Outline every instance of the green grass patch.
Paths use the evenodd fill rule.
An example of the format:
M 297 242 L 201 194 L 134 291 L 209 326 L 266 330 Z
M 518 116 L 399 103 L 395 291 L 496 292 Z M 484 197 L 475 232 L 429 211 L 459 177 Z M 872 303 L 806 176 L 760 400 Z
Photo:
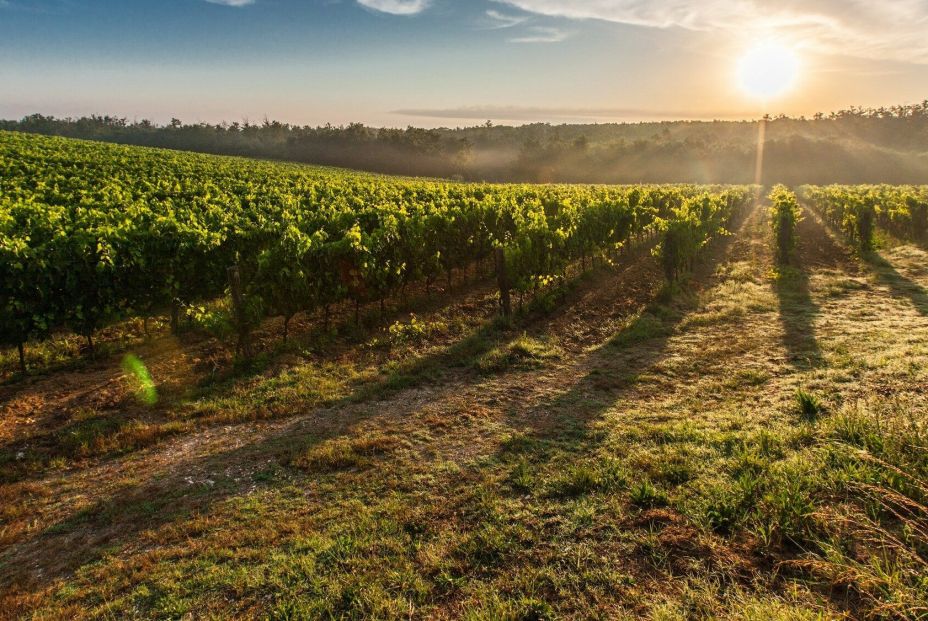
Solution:
M 551 338 L 537 338 L 523 334 L 510 342 L 495 347 L 478 358 L 475 363 L 477 370 L 485 374 L 497 373 L 513 369 L 526 369 L 537 368 L 551 361 L 559 359 L 563 353 Z

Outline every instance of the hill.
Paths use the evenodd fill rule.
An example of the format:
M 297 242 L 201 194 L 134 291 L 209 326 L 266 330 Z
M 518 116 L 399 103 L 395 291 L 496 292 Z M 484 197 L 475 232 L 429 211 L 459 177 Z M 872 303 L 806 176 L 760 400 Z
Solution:
M 484 186 L 389 178 L 307 167 L 0 133 L 0 299 L 3 327 L 24 304 L 36 304 L 62 325 L 32 327 L 28 373 L 18 373 L 13 348 L 0 354 L 0 618 L 226 618 L 543 619 L 558 618 L 903 619 L 924 617 L 928 591 L 928 252 L 924 249 L 926 188 L 805 189 L 801 220 L 790 229 L 796 243 L 778 260 L 767 207 L 739 188 Z M 177 257 L 226 266 L 286 246 L 316 225 L 349 231 L 357 244 L 331 246 L 341 257 L 362 256 L 373 267 L 390 265 L 391 252 L 409 246 L 436 251 L 426 237 L 384 236 L 392 222 L 416 226 L 418 213 L 449 229 L 437 241 L 487 239 L 462 235 L 454 224 L 476 214 L 491 224 L 506 267 L 524 269 L 509 318 L 499 316 L 505 278 L 476 259 L 441 272 L 429 283 L 419 276 L 380 299 L 334 286 L 333 314 L 309 303 L 293 316 L 287 342 L 281 339 L 282 318 L 274 309 L 252 319 L 251 356 L 241 356 L 229 324 L 237 279 L 210 281 L 211 268 L 186 272 L 195 286 L 186 320 L 172 329 L 168 298 L 144 308 L 128 302 L 141 291 L 169 291 L 174 280 L 159 270 Z M 86 315 L 62 301 L 79 294 L 110 309 L 91 352 L 71 331 Z M 311 254 L 310 268 L 288 281 L 305 303 L 303 284 L 331 271 Z M 246 299 L 286 270 L 278 264 L 263 277 L 239 281 Z M 187 255 L 164 250 L 174 231 L 197 232 Z M 34 281 L 54 292 L 64 283 L 68 295 L 34 296 Z M 780 187 L 774 196 L 796 208 L 792 192 Z M 259 236 L 282 220 L 287 234 Z M 85 264 L 98 251 L 108 260 Z
M 759 123 L 726 121 L 704 122 L 682 121 L 588 125 L 555 125 L 539 123 L 516 127 L 488 125 L 453 129 L 377 129 L 358 124 L 343 126 L 301 127 L 269 120 L 262 123 L 184 124 L 178 119 L 165 126 L 107 116 L 64 120 L 35 114 L 18 121 L 0 121 L 1 129 L 212 153 L 238 155 L 332 165 L 395 174 L 509 182 L 638 183 L 754 183 Z M 775 117 L 767 121 L 762 183 L 811 184 L 848 183 L 924 183 L 928 177 L 928 102 L 916 105 L 874 109 L 855 108 L 807 118 Z

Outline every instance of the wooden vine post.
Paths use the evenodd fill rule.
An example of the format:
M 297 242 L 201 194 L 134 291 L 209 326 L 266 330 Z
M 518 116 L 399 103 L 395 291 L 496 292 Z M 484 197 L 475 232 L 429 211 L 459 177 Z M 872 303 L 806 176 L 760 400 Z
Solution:
M 511 308 L 510 285 L 506 268 L 505 251 L 503 247 L 496 247 L 495 252 L 497 278 L 500 295 L 500 304 L 502 315 L 507 318 L 511 317 L 512 312 Z
M 227 273 L 230 286 L 233 309 L 233 314 L 237 333 L 236 356 L 242 355 L 247 360 L 251 359 L 250 334 L 242 290 L 240 271 L 237 264 L 228 268 Z

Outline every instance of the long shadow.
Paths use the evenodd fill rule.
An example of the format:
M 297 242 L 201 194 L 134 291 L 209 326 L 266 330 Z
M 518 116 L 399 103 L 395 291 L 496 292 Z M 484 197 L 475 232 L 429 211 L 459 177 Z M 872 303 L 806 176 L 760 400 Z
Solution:
M 775 280 L 775 289 L 778 300 L 779 317 L 783 332 L 783 343 L 787 350 L 790 363 L 797 368 L 814 368 L 822 365 L 822 353 L 815 335 L 814 320 L 820 313 L 820 308 L 811 298 L 809 283 L 809 275 L 804 266 L 800 265 L 781 268 Z
M 206 457 L 196 457 L 168 464 L 159 472 L 151 472 L 144 484 L 131 483 L 118 487 L 101 500 L 0 553 L 0 590 L 30 591 L 43 589 L 59 578 L 70 575 L 79 568 L 100 559 L 106 552 L 131 541 L 142 533 L 207 512 L 216 505 L 247 491 L 255 485 L 254 477 L 239 480 L 223 474 L 235 470 L 235 464 L 288 463 L 290 459 L 327 440 L 348 436 L 355 427 L 373 418 L 386 416 L 405 417 L 415 412 L 415 403 L 408 404 L 408 410 L 395 410 L 388 414 L 376 403 L 368 402 L 347 412 L 344 407 L 334 407 L 319 413 L 312 421 L 301 419 L 290 422 L 262 440 Z M 561 434 L 553 428 L 538 429 L 540 435 Z M 584 417 L 592 416 L 592 412 L 577 413 Z M 592 383 L 596 381 L 592 375 L 587 381 Z
M 444 381 L 453 376 L 455 389 L 485 379 L 474 367 L 474 362 L 491 349 L 518 337 L 525 330 L 541 329 L 550 319 L 550 315 L 540 312 L 526 316 L 513 327 L 489 321 L 450 347 L 415 360 L 381 383 L 361 388 L 335 405 L 316 410 L 312 418 L 302 417 L 283 423 L 267 437 L 217 454 L 174 462 L 151 474 L 143 484 L 133 483 L 119 487 L 91 506 L 0 552 L 0 587 L 39 588 L 102 556 L 107 550 L 130 541 L 142 532 L 207 511 L 213 506 L 252 488 L 255 482 L 249 479 L 239 480 L 222 475 L 211 484 L 191 483 L 191 475 L 230 472 L 230 464 L 288 463 L 291 458 L 326 440 L 348 436 L 354 427 L 370 419 L 391 416 L 400 420 L 414 413 L 419 406 L 412 400 L 395 399 L 391 408 L 382 407 L 377 400 L 424 382 Z M 560 307 L 583 303 L 581 292 L 568 293 Z M 53 558 L 49 558 L 48 549 L 57 551 Z M 644 325 L 644 315 L 635 325 Z M 621 287 L 617 287 L 616 295 L 622 294 Z M 582 286 L 596 286 L 595 281 Z
M 634 387 L 639 375 L 666 356 L 666 349 L 678 326 L 698 304 L 691 292 L 704 289 L 715 281 L 715 269 L 722 261 L 732 258 L 734 242 L 752 225 L 759 212 L 755 210 L 744 214 L 731 224 L 736 235 L 718 237 L 714 239 L 681 290 L 666 288 L 605 344 L 590 354 L 585 363 L 588 372 L 574 385 L 524 413 L 511 415 L 510 426 L 528 430 L 517 449 L 524 445 L 546 453 L 546 447 L 556 446 L 559 451 L 590 452 L 602 441 L 594 429 L 594 423 L 617 404 Z M 500 450 L 499 459 L 512 458 L 513 447 L 505 445 Z
M 525 331 L 540 326 L 578 303 L 580 299 L 568 295 L 554 315 L 535 310 L 529 311 L 510 324 L 491 316 L 471 331 L 448 346 L 424 355 L 411 358 L 399 364 L 385 376 L 377 379 L 359 379 L 347 385 L 347 394 L 333 403 L 307 401 L 302 407 L 289 403 L 288 410 L 308 410 L 386 398 L 402 390 L 433 384 L 442 384 L 452 381 L 463 388 L 482 377 L 476 370 L 477 361 L 495 347 L 505 346 Z M 53 429 L 45 429 L 26 437 L 0 444 L 0 484 L 13 483 L 41 478 L 50 468 L 50 462 L 56 458 L 76 459 L 82 456 L 82 443 L 93 442 L 96 438 L 117 433 L 126 425 L 133 425 L 134 419 L 119 408 L 87 419 L 70 421 Z M 127 448 L 116 446 L 110 450 L 88 456 L 97 460 L 110 458 L 147 447 L 168 436 L 186 432 L 175 430 L 161 434 L 152 434 L 145 443 Z M 197 393 L 196 398 L 204 398 L 233 388 L 236 382 L 225 381 Z M 177 407 L 180 403 L 175 399 L 159 405 L 159 410 L 148 414 L 157 422 L 168 416 L 171 407 Z
M 84 456 L 85 444 L 112 437 L 135 423 L 135 418 L 118 409 L 89 418 L 70 421 L 54 429 L 44 429 L 27 437 L 0 445 L 0 485 L 39 479 L 47 473 L 56 458 L 74 459 L 88 457 L 93 460 L 104 460 L 148 447 L 170 436 L 192 431 L 171 425 L 167 418 L 163 434 L 156 418 L 153 433 L 142 438 L 139 444 L 126 447 L 117 445 L 88 456 Z M 411 360 L 399 366 L 383 379 L 359 379 L 348 384 L 346 395 L 329 405 L 334 406 L 385 398 L 399 391 L 423 385 L 441 383 L 453 375 L 455 382 L 464 386 L 478 377 L 473 369 L 477 360 L 492 349 L 517 337 L 520 332 L 491 319 L 447 348 Z M 308 400 L 302 405 L 288 404 L 287 411 L 303 411 L 326 407 L 327 403 Z M 212 424 L 200 424 L 199 428 L 207 428 Z M 249 422 L 245 416 L 241 423 Z
M 836 242 L 825 226 L 813 212 L 805 209 L 797 230 L 798 244 L 789 265 L 781 267 L 774 282 L 774 287 L 778 298 L 779 316 L 783 332 L 783 343 L 787 350 L 790 363 L 798 369 L 814 368 L 823 364 L 822 352 L 816 337 L 814 322 L 821 312 L 819 306 L 812 299 L 810 287 L 810 274 L 816 269 L 837 270 L 853 273 L 858 272 L 858 266 L 845 248 Z
M 876 276 L 878 283 L 890 288 L 890 293 L 894 298 L 907 299 L 921 315 L 928 316 L 928 290 L 923 286 L 899 273 L 891 263 L 876 251 L 864 256 L 865 263 L 869 266 L 872 272 Z
M 159 471 L 149 472 L 144 483 L 132 482 L 117 487 L 87 509 L 70 515 L 0 552 L 0 590 L 32 591 L 42 588 L 136 539 L 141 533 L 203 513 L 225 501 L 262 485 L 277 487 L 293 485 L 286 474 L 262 479 L 247 474 L 261 464 L 280 464 L 322 442 L 348 436 L 356 426 L 375 418 L 392 417 L 399 421 L 415 413 L 422 404 L 397 397 L 389 409 L 376 402 L 376 394 L 362 403 L 342 404 L 315 411 L 312 418 L 302 417 L 281 423 L 266 436 L 225 451 L 164 464 Z M 634 380 L 634 376 L 660 359 L 677 325 L 691 307 L 693 297 L 679 296 L 673 299 L 652 301 L 622 330 L 590 356 L 587 366 L 590 373 L 574 386 L 519 419 L 538 440 L 565 443 L 577 448 L 596 442 L 590 427 L 594 420 L 615 403 Z M 504 339 L 518 337 L 525 325 L 514 330 L 488 325 L 467 337 L 450 351 L 438 352 L 413 365 L 409 374 L 428 376 L 433 368 L 439 374 L 448 367 L 461 367 Z M 697 288 L 710 282 L 716 263 L 725 255 L 735 237 L 724 237 L 713 243 L 686 287 Z M 540 329 L 547 319 L 541 316 L 533 327 Z M 462 382 L 479 380 L 476 372 Z M 581 296 L 565 303 L 582 303 Z
M 676 327 L 687 314 L 680 305 L 666 305 L 655 302 L 645 307 L 637 317 L 601 348 L 590 354 L 586 362 L 587 374 L 564 392 L 535 406 L 530 412 L 510 416 L 510 426 L 524 430 L 522 439 L 534 448 L 556 447 L 560 450 L 592 450 L 598 440 L 592 426 L 604 413 L 616 405 L 637 380 L 637 376 L 660 360 Z M 502 452 L 508 452 L 510 448 L 504 446 Z
M 161 394 L 157 407 L 139 410 L 133 396 L 127 393 L 121 403 L 105 409 L 97 416 L 80 420 L 69 420 L 52 428 L 45 427 L 30 435 L 0 443 L 0 483 L 12 483 L 40 477 L 48 470 L 48 463 L 57 458 L 75 459 L 82 456 L 81 442 L 94 442 L 98 436 L 117 433 L 125 426 L 134 424 L 136 417 L 156 423 L 171 423 L 171 411 L 187 402 L 203 399 L 232 390 L 239 383 L 261 375 L 264 369 L 256 366 L 195 388 L 183 387 L 178 391 Z M 467 365 L 468 359 L 475 359 L 490 349 L 505 333 L 495 321 L 488 321 L 446 349 L 411 360 L 401 365 L 384 380 L 358 380 L 349 384 L 347 396 L 338 402 L 347 402 L 361 400 L 428 381 L 439 381 L 447 370 Z M 347 336 L 324 354 L 323 359 L 332 359 L 349 350 L 361 348 L 376 332 L 367 329 L 361 335 Z M 460 292 L 457 297 L 444 295 L 418 301 L 415 310 L 420 313 L 438 313 L 460 300 Z M 176 429 L 163 434 L 153 434 L 142 444 L 128 448 L 116 446 L 112 449 L 90 455 L 94 459 L 104 459 L 149 446 L 156 440 L 182 432 Z M 294 339 L 290 344 L 307 346 L 320 340 L 323 328 L 316 326 Z M 479 296 L 486 287 L 484 282 L 474 282 L 475 294 Z M 307 403 L 306 407 L 321 407 L 325 403 Z M 62 411 L 68 411 L 72 406 L 65 404 L 58 407 Z M 122 373 L 114 363 L 114 378 Z M 390 317 L 400 317 L 404 313 L 397 311 Z
M 736 262 L 751 256 L 750 240 L 754 235 L 753 229 L 761 225 L 759 208 L 732 227 L 737 234 L 714 240 L 689 281 L 679 290 L 666 290 L 644 308 L 623 328 L 584 361 L 585 375 L 565 390 L 525 411 L 509 415 L 510 428 L 524 431 L 499 448 L 494 458 L 505 465 L 526 460 L 535 468 L 573 462 L 584 463 L 586 458 L 595 456 L 609 439 L 608 432 L 598 424 L 611 411 L 621 409 L 623 398 L 635 396 L 635 404 L 645 404 L 650 397 L 641 398 L 639 391 L 645 387 L 640 378 L 670 356 L 669 346 L 686 318 L 700 307 L 700 299 L 692 293 L 710 288 L 720 281 L 715 268 L 724 262 Z M 625 558 L 628 571 L 639 571 L 656 579 L 666 579 L 666 573 L 633 554 Z M 546 494 L 573 496 L 572 485 L 585 485 L 582 481 L 575 483 L 568 477 L 566 486 L 544 490 Z M 698 374 L 702 364 L 713 365 L 710 352 L 705 359 L 698 354 L 692 360 L 692 374 Z M 679 558 L 670 559 L 684 572 L 689 565 L 684 558 L 690 553 L 681 549 Z
M 383 377 L 358 379 L 346 385 L 346 395 L 334 402 L 307 402 L 301 406 L 291 405 L 288 410 L 306 410 L 387 397 L 401 390 L 431 384 L 443 384 L 450 381 L 464 387 L 482 378 L 475 370 L 477 361 L 495 347 L 503 347 L 526 331 L 537 331 L 582 303 L 584 293 L 592 287 L 591 282 L 603 268 L 576 276 L 559 288 L 558 302 L 552 310 L 532 303 L 510 323 L 500 321 L 492 312 L 475 328 L 447 346 L 403 361 Z M 260 367 L 232 375 L 192 391 L 163 395 L 156 409 L 143 411 L 133 408 L 134 416 L 127 415 L 123 407 L 108 410 L 91 418 L 67 422 L 54 428 L 44 428 L 29 436 L 0 444 L 0 483 L 12 483 L 42 478 L 55 458 L 73 459 L 82 457 L 82 442 L 95 442 L 97 437 L 116 434 L 124 427 L 134 425 L 136 417 L 155 423 L 155 430 L 138 444 L 129 447 L 117 446 L 88 456 L 92 460 L 106 459 L 148 447 L 167 437 L 189 432 L 171 424 L 171 411 L 186 402 L 202 399 L 234 389 L 238 383 L 262 374 Z M 375 333 L 367 330 L 361 335 L 349 336 L 322 355 L 324 359 L 332 359 L 344 352 L 362 347 Z M 460 300 L 460 292 L 457 298 L 445 295 L 419 301 L 418 313 L 440 312 Z M 641 246 L 626 256 L 617 278 L 633 278 L 627 274 L 635 270 L 638 260 L 650 255 L 650 246 Z M 321 327 L 316 326 L 294 341 L 306 345 L 320 337 Z M 486 288 L 486 282 L 476 281 L 474 294 L 479 297 Z M 208 422 L 197 425 L 202 429 L 212 424 Z M 162 434 L 160 422 L 168 423 Z

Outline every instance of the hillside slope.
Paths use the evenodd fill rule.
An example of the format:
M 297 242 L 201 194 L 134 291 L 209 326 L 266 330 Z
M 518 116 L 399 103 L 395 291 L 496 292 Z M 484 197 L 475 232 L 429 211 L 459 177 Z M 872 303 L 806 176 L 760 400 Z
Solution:
M 616 269 L 600 268 L 545 309 L 532 310 L 512 328 L 495 324 L 492 286 L 478 279 L 418 307 L 415 321 L 398 313 L 393 329 L 357 333 L 319 344 L 310 318 L 298 325 L 297 345 L 278 353 L 257 374 L 218 374 L 230 355 L 214 340 L 175 341 L 165 335 L 137 348 L 159 387 L 159 404 L 144 407 L 115 358 L 0 388 L 3 469 L 0 567 L 1 615 L 43 618 L 229 618 L 672 618 L 707 615 L 744 619 L 900 616 L 919 607 L 919 550 L 881 575 L 870 561 L 883 549 L 851 528 L 859 498 L 850 482 L 868 467 L 860 452 L 888 462 L 893 437 L 924 438 L 928 395 L 928 255 L 912 245 L 887 246 L 881 263 L 864 262 L 844 251 L 809 213 L 801 225 L 798 266 L 775 278 L 764 211 L 758 207 L 708 253 L 696 274 L 676 292 L 659 292 L 657 266 L 645 248 Z M 861 552 L 828 550 L 829 540 L 861 536 Z M 821 401 L 810 415 L 796 409 L 799 388 Z M 879 419 L 883 453 L 862 439 Z M 42 458 L 18 468 L 26 451 Z

